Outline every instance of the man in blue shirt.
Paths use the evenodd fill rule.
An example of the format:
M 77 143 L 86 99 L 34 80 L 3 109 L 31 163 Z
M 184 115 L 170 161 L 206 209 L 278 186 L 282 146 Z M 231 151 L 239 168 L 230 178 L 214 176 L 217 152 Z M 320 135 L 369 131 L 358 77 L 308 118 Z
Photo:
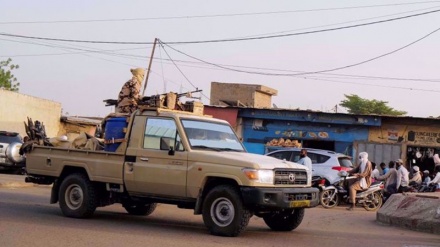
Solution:
M 380 162 L 380 167 L 383 172 L 382 176 L 383 175 L 385 175 L 389 170 L 389 169 L 383 161 L 381 164 Z M 393 163 L 393 168 L 395 164 L 394 165 L 394 161 L 391 161 L 389 162 L 390 164 Z M 389 167 L 391 167 L 390 165 Z
M 305 166 L 311 171 L 312 171 L 312 163 L 311 159 L 307 156 L 307 151 L 306 149 L 302 149 L 300 152 L 300 159 L 297 163 L 301 164 Z

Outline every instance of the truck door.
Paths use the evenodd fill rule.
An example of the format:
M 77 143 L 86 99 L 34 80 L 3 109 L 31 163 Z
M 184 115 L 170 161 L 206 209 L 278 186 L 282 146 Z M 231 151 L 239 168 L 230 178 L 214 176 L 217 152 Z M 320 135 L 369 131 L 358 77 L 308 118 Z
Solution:
M 127 189 L 131 192 L 138 194 L 142 194 L 157 195 L 175 197 L 186 197 L 186 184 L 188 164 L 187 158 L 188 156 L 181 143 L 180 134 L 178 133 L 176 124 L 174 119 L 161 117 L 147 117 L 145 126 L 143 136 L 139 141 L 139 147 L 129 147 L 127 150 L 127 157 L 135 157 L 133 162 L 126 162 L 124 172 Z

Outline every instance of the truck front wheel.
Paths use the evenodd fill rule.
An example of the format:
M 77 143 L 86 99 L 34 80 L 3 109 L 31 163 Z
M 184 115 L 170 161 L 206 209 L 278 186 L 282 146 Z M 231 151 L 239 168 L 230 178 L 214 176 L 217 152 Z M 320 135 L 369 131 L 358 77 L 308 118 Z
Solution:
M 149 215 L 154 212 L 155 209 L 157 205 L 156 203 L 147 203 L 149 204 L 141 203 L 136 203 L 130 202 L 132 203 L 123 203 L 123 206 L 128 213 L 132 215 L 142 216 L 146 216 Z
M 59 203 L 63 214 L 68 217 L 79 218 L 87 218 L 92 216 L 96 209 L 97 205 L 97 201 L 96 197 L 95 188 L 91 182 L 86 175 L 79 173 L 68 175 L 63 181 L 60 186 L 59 193 Z
M 222 185 L 214 188 L 208 193 L 203 204 L 203 208 L 202 213 L 204 222 L 211 234 L 221 236 L 227 236 L 232 237 L 237 236 L 245 229 L 249 222 L 251 215 L 250 211 L 244 207 L 242 200 L 238 192 L 233 186 L 226 185 Z
M 298 227 L 302 221 L 304 216 L 305 209 L 303 208 L 296 208 L 298 209 L 293 209 L 280 212 L 273 213 L 263 216 L 263 218 L 267 226 L 271 228 L 272 230 L 277 231 L 291 231 Z

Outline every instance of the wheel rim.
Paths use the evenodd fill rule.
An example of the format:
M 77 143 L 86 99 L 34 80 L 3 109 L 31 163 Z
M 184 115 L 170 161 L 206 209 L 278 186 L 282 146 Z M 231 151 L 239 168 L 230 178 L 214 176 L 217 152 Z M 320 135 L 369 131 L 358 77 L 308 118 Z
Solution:
M 218 198 L 212 203 L 210 211 L 211 217 L 215 224 L 222 227 L 228 226 L 233 220 L 235 215 L 235 210 L 234 206 L 230 200 L 226 198 Z
M 65 200 L 66 204 L 70 209 L 75 210 L 81 207 L 84 198 L 83 193 L 83 191 L 79 185 L 73 184 L 67 187 L 65 195 Z
M 327 190 L 322 193 L 322 201 L 324 205 L 328 206 L 332 206 L 336 205 L 336 194 L 335 196 L 336 191 L 334 190 Z
M 368 196 L 371 198 L 371 202 L 367 203 L 367 207 L 370 209 L 375 209 L 379 207 L 380 201 L 380 196 L 376 193 L 374 193 Z

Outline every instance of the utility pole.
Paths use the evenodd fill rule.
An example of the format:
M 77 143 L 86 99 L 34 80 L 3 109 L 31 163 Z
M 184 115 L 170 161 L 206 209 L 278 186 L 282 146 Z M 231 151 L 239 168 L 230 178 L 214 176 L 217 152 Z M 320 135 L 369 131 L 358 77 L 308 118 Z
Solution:
M 142 94 L 142 96 L 145 96 L 145 92 L 147 85 L 150 72 L 152 63 L 154 56 L 155 49 L 158 39 L 159 38 L 155 38 L 150 59 L 147 71 L 145 78 L 144 86 Z

